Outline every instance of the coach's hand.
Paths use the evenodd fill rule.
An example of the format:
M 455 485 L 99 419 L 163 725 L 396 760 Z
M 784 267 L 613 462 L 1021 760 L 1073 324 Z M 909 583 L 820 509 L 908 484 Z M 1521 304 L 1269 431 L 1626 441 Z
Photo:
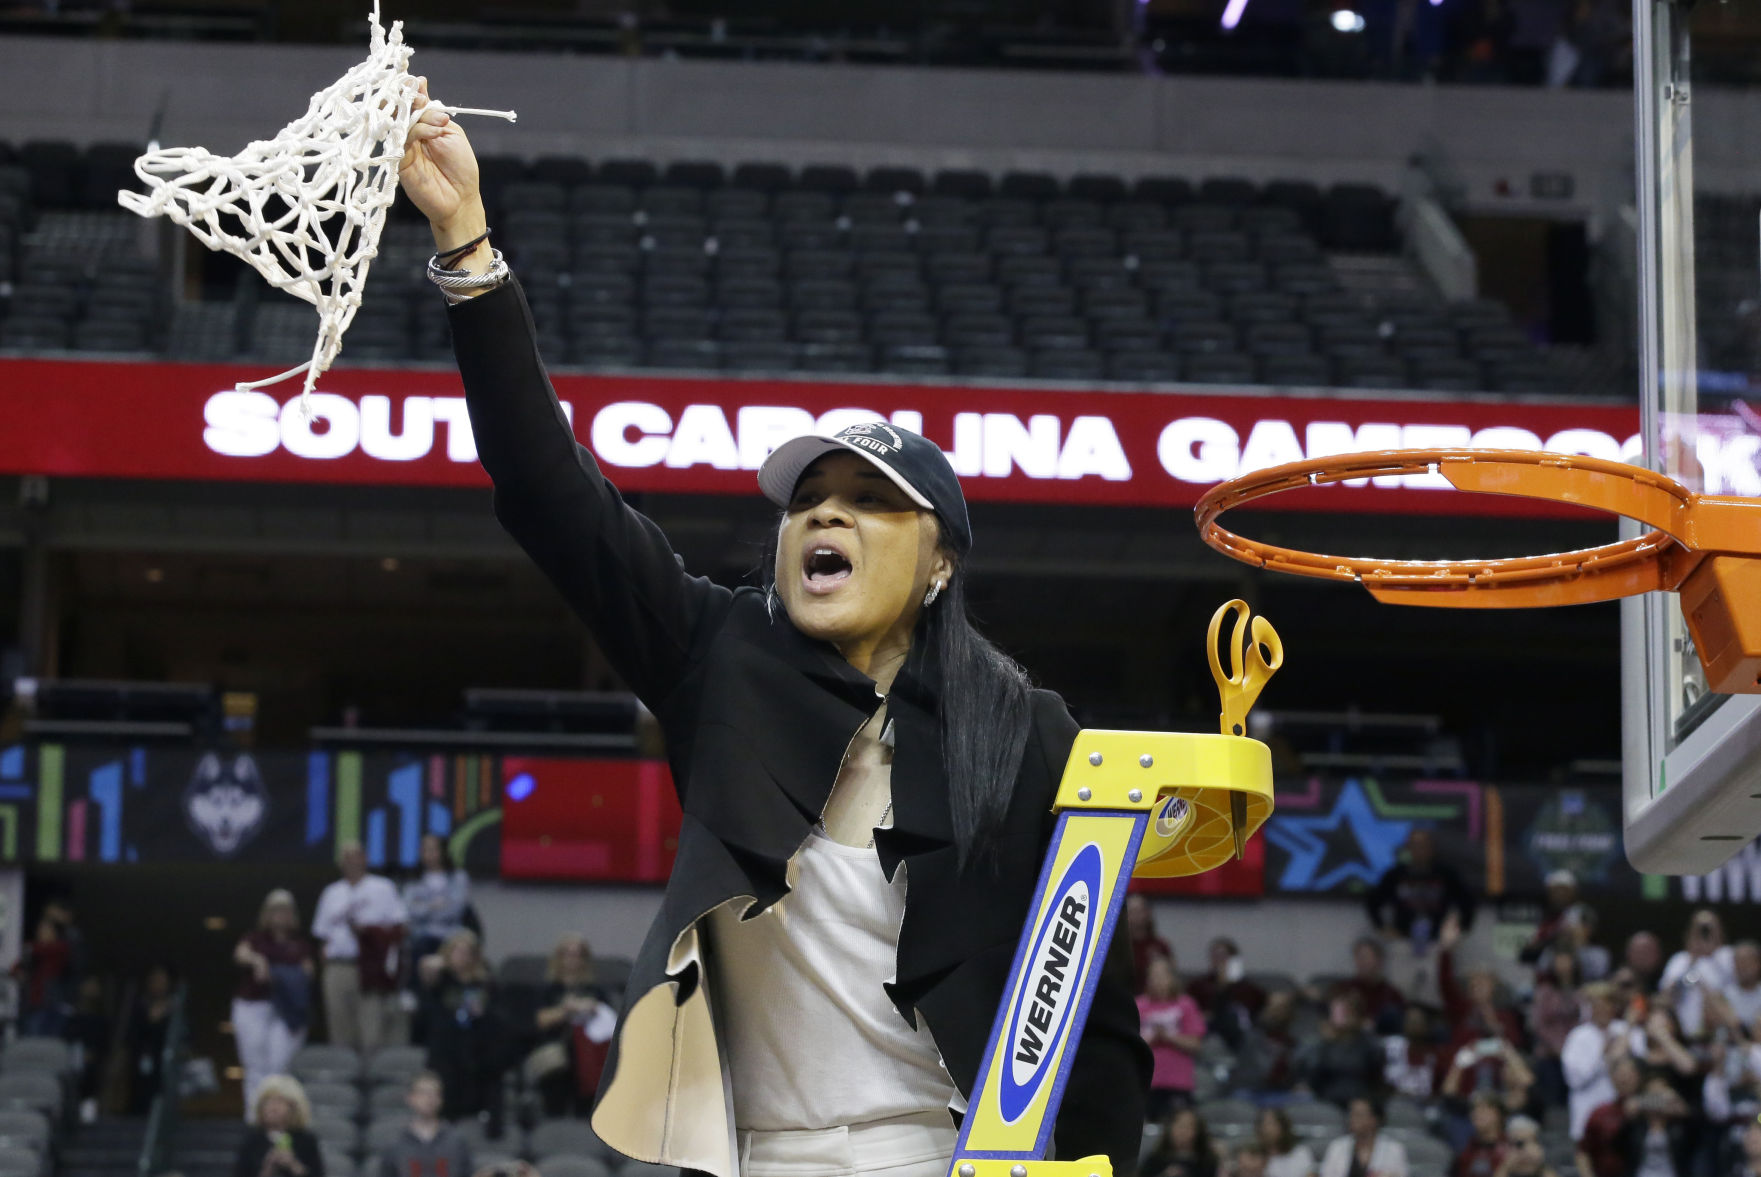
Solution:
M 488 226 L 480 192 L 478 163 L 464 130 L 448 114 L 429 106 L 425 77 L 414 105 L 419 115 L 408 132 L 405 152 L 399 166 L 399 186 L 429 221 L 439 253 L 444 254 L 483 234 Z M 485 242 L 455 265 L 475 273 L 487 271 L 493 258 L 490 246 Z

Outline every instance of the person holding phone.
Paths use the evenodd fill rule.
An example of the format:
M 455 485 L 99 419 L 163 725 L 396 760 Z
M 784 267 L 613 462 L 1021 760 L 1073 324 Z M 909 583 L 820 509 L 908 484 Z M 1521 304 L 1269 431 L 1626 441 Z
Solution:
M 1717 994 L 1734 987 L 1736 978 L 1733 948 L 1726 943 L 1722 921 L 1715 911 L 1703 909 L 1694 913 L 1685 932 L 1683 948 L 1669 958 L 1659 982 L 1659 993 L 1674 1009 L 1683 1034 L 1690 1039 L 1698 1039 L 1705 1030 L 1705 1006 L 1708 993 Z
M 266 1079 L 258 1086 L 253 1114 L 255 1125 L 239 1145 L 231 1177 L 325 1177 L 324 1161 L 318 1138 L 309 1130 L 310 1108 L 302 1085 L 291 1076 L 277 1075 Z

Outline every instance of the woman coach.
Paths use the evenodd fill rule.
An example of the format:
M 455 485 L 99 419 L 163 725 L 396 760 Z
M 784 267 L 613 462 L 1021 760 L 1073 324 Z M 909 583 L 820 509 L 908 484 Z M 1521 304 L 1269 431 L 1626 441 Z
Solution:
M 640 1159 L 728 1176 L 834 1174 L 943 1177 L 955 1142 L 955 1116 L 971 1091 L 1051 833 L 1050 805 L 1077 728 L 1057 695 L 1031 689 L 1019 668 L 973 629 L 964 610 L 962 561 L 972 541 L 958 479 L 935 444 L 882 423 L 787 443 L 759 471 L 760 489 L 783 510 L 767 587 L 729 590 L 685 572 L 658 527 L 626 505 L 570 431 L 537 353 L 533 323 L 521 290 L 488 242 L 475 159 L 462 129 L 430 109 L 413 126 L 399 181 L 432 226 L 439 250 L 429 274 L 443 289 L 481 461 L 495 483 L 495 514 L 586 622 L 611 663 L 661 722 L 684 814 L 677 859 L 658 914 L 637 958 L 592 1124 L 610 1146 Z M 1151 1059 L 1139 1036 L 1128 943 L 1118 936 L 1108 957 L 1053 1136 L 1059 1158 L 1107 1153 L 1117 1174 L 1134 1174 Z

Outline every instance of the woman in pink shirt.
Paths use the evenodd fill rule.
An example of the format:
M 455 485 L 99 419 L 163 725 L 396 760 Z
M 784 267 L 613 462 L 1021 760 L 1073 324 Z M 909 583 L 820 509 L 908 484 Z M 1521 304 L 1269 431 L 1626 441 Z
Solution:
M 1154 1064 L 1148 1107 L 1150 1120 L 1162 1121 L 1172 1109 L 1191 1105 L 1195 1083 L 1195 1063 L 1207 1026 L 1196 1001 L 1184 991 L 1184 985 L 1171 956 L 1154 956 L 1148 961 L 1145 990 L 1137 999 L 1142 1035 L 1151 1048 Z

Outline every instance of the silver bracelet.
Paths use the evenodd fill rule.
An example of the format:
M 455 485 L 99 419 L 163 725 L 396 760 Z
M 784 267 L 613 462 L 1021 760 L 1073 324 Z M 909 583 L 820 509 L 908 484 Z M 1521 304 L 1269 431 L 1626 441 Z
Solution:
M 511 271 L 500 249 L 492 249 L 492 261 L 489 269 L 479 275 L 465 270 L 447 270 L 438 265 L 438 255 L 430 257 L 426 269 L 426 277 L 439 288 L 450 305 L 465 301 L 470 295 L 503 286 L 511 277 Z

